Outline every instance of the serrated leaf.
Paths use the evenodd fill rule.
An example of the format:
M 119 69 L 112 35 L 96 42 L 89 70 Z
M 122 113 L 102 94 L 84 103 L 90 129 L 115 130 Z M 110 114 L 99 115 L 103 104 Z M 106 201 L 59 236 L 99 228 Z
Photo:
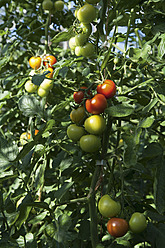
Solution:
M 132 105 L 124 104 L 126 105 L 122 104 L 117 104 L 119 105 L 112 106 L 106 109 L 105 112 L 109 114 L 110 116 L 115 117 L 125 117 L 131 115 L 134 111 L 134 107 L 133 109 Z
M 70 28 L 66 31 L 60 32 L 51 39 L 52 42 L 57 43 L 64 41 L 68 41 L 70 38 L 74 36 L 73 29 L 73 27 Z

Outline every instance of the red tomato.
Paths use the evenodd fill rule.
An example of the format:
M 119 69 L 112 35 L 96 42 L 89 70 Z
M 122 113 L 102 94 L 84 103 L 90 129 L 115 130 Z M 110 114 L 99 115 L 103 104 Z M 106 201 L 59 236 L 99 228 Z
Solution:
M 47 67 L 53 68 L 52 65 L 54 65 L 57 61 L 57 59 L 52 55 L 48 55 L 44 57 L 44 61 L 43 62 L 44 66 L 49 66 Z
M 99 84 L 97 87 L 97 93 L 102 94 L 108 99 L 113 97 L 116 93 L 116 87 L 115 83 L 111 80 L 107 80 L 109 79 L 105 80 L 103 84 Z
M 36 69 L 38 69 L 41 65 L 41 58 L 39 56 L 37 57 L 32 56 L 29 60 L 29 64 L 31 68 Z
M 121 218 L 112 218 L 108 221 L 107 225 L 107 229 L 110 235 L 117 238 L 117 237 L 121 237 L 125 235 L 127 233 L 129 226 L 127 221 Z
M 74 101 L 79 104 L 83 101 L 85 94 L 83 90 L 79 90 L 81 91 L 75 91 L 73 95 Z M 87 97 L 90 96 L 91 96 L 91 92 L 89 90 L 87 93 Z M 86 89 L 88 88 L 84 86 L 82 87 L 80 88 L 82 89 Z
M 95 114 L 95 115 L 103 113 L 105 109 L 107 106 L 107 101 L 104 95 L 100 94 L 96 94 L 92 99 L 87 99 L 85 103 L 86 109 L 89 113 Z

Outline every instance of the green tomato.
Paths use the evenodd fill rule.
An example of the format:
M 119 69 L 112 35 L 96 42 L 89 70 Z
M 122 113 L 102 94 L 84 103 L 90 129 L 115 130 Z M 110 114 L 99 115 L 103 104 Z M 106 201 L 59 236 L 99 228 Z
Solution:
M 101 1 L 99 0 L 85 0 L 87 3 L 92 4 L 96 4 Z
M 51 11 L 53 8 L 53 2 L 50 0 L 44 0 L 42 4 L 42 8 L 45 10 Z
M 75 37 L 75 40 L 76 46 L 82 46 L 86 43 L 87 39 L 87 36 L 85 34 L 81 33 L 79 35 L 78 33 Z
M 147 222 L 145 217 L 144 214 L 138 212 L 134 212 L 136 213 L 133 213 L 130 219 L 129 224 L 130 230 L 135 233 L 139 233 L 145 230 L 147 226 Z
M 85 120 L 84 124 L 85 130 L 91 134 L 99 135 L 102 134 L 106 127 L 106 122 L 104 118 L 100 115 L 93 115 L 89 117 Z
M 76 46 L 75 37 L 71 37 L 69 40 L 69 45 L 70 49 L 74 51 Z
M 48 95 L 49 91 L 46 90 L 40 87 L 39 86 L 37 93 L 40 97 L 46 97 Z
M 92 32 L 92 27 L 90 23 L 88 24 L 81 23 L 80 26 L 82 29 L 83 34 L 85 34 L 87 38 L 89 37 Z
M 33 84 L 31 80 L 28 80 L 25 84 L 25 90 L 29 93 L 33 93 L 37 91 L 38 86 L 34 84 Z
M 77 13 L 77 17 L 79 21 L 85 24 L 88 24 L 93 21 L 96 17 L 96 8 L 93 6 L 89 4 L 86 4 L 80 8 Z
M 73 141 L 75 141 L 75 142 L 80 140 L 80 139 L 85 133 L 85 131 L 83 127 L 78 126 L 75 124 L 71 124 L 67 129 L 67 134 L 69 138 Z
M 76 109 L 73 109 L 70 114 L 70 118 L 74 123 L 79 124 L 83 123 L 83 122 L 86 117 L 85 109 L 84 106 L 81 106 Z
M 107 195 L 105 195 L 99 200 L 98 207 L 99 211 L 102 215 L 104 217 L 110 218 L 115 216 L 119 214 L 121 210 L 121 206 L 119 202 L 114 201 L 110 196 L 106 194 Z
M 91 57 L 95 52 L 95 48 L 93 44 L 88 42 L 88 43 L 85 44 L 82 48 L 82 56 L 87 57 Z
M 51 90 L 53 87 L 53 81 L 49 79 L 44 79 L 42 83 L 40 84 L 40 88 L 41 88 L 47 91 Z
M 91 153 L 96 152 L 101 148 L 101 139 L 98 137 L 94 135 L 90 134 L 89 135 L 85 135 L 80 138 L 80 147 L 83 151 Z
M 57 0 L 56 2 L 55 0 L 54 6 L 56 11 L 62 11 L 64 7 L 64 2 L 61 0 Z
M 77 56 L 81 56 L 82 54 L 82 47 L 80 46 L 76 46 L 75 49 L 75 55 Z

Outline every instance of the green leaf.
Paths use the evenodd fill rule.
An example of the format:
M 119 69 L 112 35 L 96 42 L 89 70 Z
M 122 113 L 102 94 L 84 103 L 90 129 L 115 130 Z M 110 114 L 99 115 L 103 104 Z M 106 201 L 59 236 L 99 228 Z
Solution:
M 136 153 L 137 155 L 135 140 L 134 141 L 134 136 L 125 134 L 123 134 L 122 137 L 124 141 L 124 162 L 126 166 L 127 167 L 134 166 L 137 162 L 137 157 Z
M 110 116 L 115 117 L 125 117 L 131 115 L 134 111 L 134 107 L 131 106 L 133 105 L 123 104 L 117 104 L 119 105 L 112 106 L 106 109 L 105 112 L 109 114 Z
M 147 128 L 151 127 L 154 122 L 155 118 L 154 116 L 149 116 L 151 117 L 148 117 L 144 119 L 139 123 L 139 127 L 143 128 Z
M 68 41 L 70 38 L 74 36 L 73 27 L 71 27 L 66 31 L 60 32 L 51 39 L 52 42 L 57 43 L 64 41 Z
M 163 56 L 164 56 L 165 52 L 165 34 L 162 34 L 161 36 L 161 40 L 158 47 L 158 55 L 161 60 Z
M 38 116 L 42 117 L 43 115 L 43 110 L 40 105 L 40 102 L 35 98 L 37 97 L 27 95 L 23 95 L 25 96 L 22 96 L 19 100 L 18 104 L 19 108 L 23 115 L 25 115 L 27 117 L 31 117 Z
M 66 182 L 60 187 L 62 188 L 60 188 L 54 193 L 54 197 L 58 199 L 56 200 L 60 200 L 72 186 L 74 183 L 75 182 L 68 182 L 70 183 Z
M 152 223 L 148 223 L 147 229 L 147 233 L 146 237 L 149 242 L 150 242 L 151 246 L 151 247 L 160 248 L 164 248 L 165 246 L 165 225 L 164 223 L 160 223 L 156 225 L 155 225 Z

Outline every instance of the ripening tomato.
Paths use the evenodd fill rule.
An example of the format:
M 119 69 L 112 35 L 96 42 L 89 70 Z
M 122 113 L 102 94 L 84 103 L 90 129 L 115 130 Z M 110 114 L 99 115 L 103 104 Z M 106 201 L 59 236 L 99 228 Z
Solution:
M 146 216 L 145 218 L 144 214 L 138 212 L 134 212 L 136 213 L 133 213 L 129 221 L 129 226 L 131 231 L 135 233 L 139 233 L 144 231 L 146 229 L 147 225 Z
M 104 118 L 102 116 L 98 115 L 93 115 L 89 117 L 85 120 L 84 124 L 85 130 L 91 134 L 99 135 L 102 134 L 106 127 L 106 122 Z
M 37 57 L 32 56 L 29 60 L 29 63 L 30 67 L 36 70 L 37 69 L 41 66 L 41 57 L 37 56 Z
M 92 99 L 87 99 L 85 103 L 86 109 L 89 113 L 95 114 L 95 115 L 103 113 L 105 109 L 107 106 L 107 101 L 104 95 L 100 94 L 96 94 Z
M 111 80 L 105 80 L 103 84 L 99 84 L 97 87 L 97 93 L 102 94 L 108 99 L 113 97 L 116 93 L 116 87 L 115 83 Z
M 82 6 L 77 12 L 77 16 L 78 20 L 82 23 L 87 24 L 91 23 L 96 17 L 96 8 L 93 6 L 89 4 L 86 4 Z
M 20 136 L 20 142 L 23 146 L 24 145 L 29 142 L 28 141 L 30 138 L 31 140 L 31 134 L 28 132 L 23 132 Z M 35 128 L 34 135 L 38 135 L 37 134 L 39 131 L 40 130 L 36 129 Z
M 52 78 L 53 76 L 53 70 L 54 72 L 53 68 L 48 67 L 50 68 L 46 69 L 45 69 L 41 72 L 43 73 L 47 72 L 48 73 L 44 76 L 47 78 Z
M 48 55 L 44 57 L 44 61 L 43 62 L 44 66 L 47 66 L 53 68 L 52 66 L 57 62 L 57 58 L 56 60 L 55 56 L 51 55 Z
M 75 91 L 73 95 L 74 101 L 79 104 L 82 102 L 85 96 L 85 91 L 83 91 L 88 88 L 84 86 L 82 87 L 81 88 L 81 89 L 85 89 L 83 90 Z M 91 92 L 89 90 L 86 94 L 86 97 L 90 97 L 91 96 Z
M 107 229 L 110 235 L 116 238 L 119 237 L 121 237 L 125 235 L 128 231 L 129 226 L 127 221 L 125 219 L 119 218 L 114 218 L 116 217 L 112 218 L 108 221 L 107 225 Z
M 73 141 L 75 141 L 75 142 L 80 140 L 80 139 L 85 133 L 85 131 L 83 127 L 78 126 L 75 124 L 71 124 L 67 129 L 67 134 L 69 138 Z
M 119 202 L 114 201 L 107 193 L 106 195 L 102 196 L 100 200 L 99 201 L 98 206 L 99 212 L 103 215 L 101 216 L 106 217 L 110 218 L 115 216 L 119 214 L 121 210 L 121 206 Z
M 37 85 L 33 84 L 31 80 L 27 80 L 29 81 L 26 81 L 25 86 L 24 84 L 25 90 L 29 93 L 33 93 L 37 91 L 38 87 Z
M 86 114 L 85 111 L 84 106 L 81 106 L 76 109 L 73 109 L 70 114 L 70 118 L 74 123 L 79 124 L 83 123 L 84 119 L 86 118 Z
M 83 135 L 80 139 L 80 146 L 82 150 L 88 153 L 88 152 L 91 153 L 98 151 L 101 147 L 101 141 L 100 137 L 97 136 L 92 134 L 87 134 L 89 135 Z

